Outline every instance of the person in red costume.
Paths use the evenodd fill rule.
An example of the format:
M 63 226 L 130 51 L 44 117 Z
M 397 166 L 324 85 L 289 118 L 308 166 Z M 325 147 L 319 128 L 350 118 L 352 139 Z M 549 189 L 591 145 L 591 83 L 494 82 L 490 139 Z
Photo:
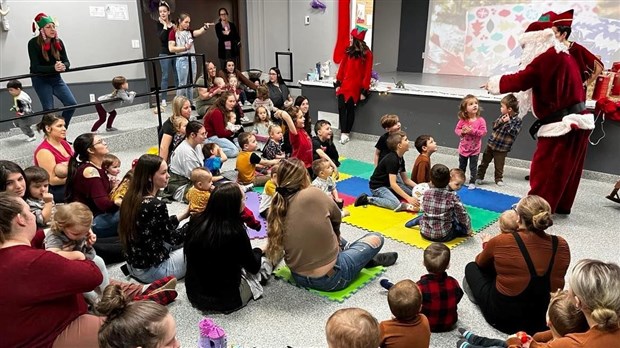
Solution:
M 359 100 L 363 100 L 368 96 L 370 85 L 371 74 L 373 63 L 373 58 L 372 53 L 364 41 L 367 29 L 358 26 L 351 31 L 351 44 L 345 51 L 344 57 L 339 67 L 335 84 L 338 101 L 339 123 L 341 131 L 341 144 L 346 144 L 349 140 L 349 134 L 353 126 L 355 115 L 355 107 Z
M 572 9 L 560 14 L 549 12 L 550 18 L 549 18 L 553 25 L 551 29 L 555 32 L 555 37 L 562 43 L 567 46 L 570 54 L 577 62 L 582 80 L 585 86 L 589 85 L 596 80 L 598 76 L 603 70 L 604 66 L 601 60 L 593 54 L 585 47 L 575 42 L 567 41 L 572 31 L 571 25 L 572 26 L 574 10 Z
M 529 195 L 539 195 L 549 202 L 552 212 L 562 214 L 570 214 L 579 184 L 588 145 L 588 137 L 594 126 L 594 116 L 585 110 L 585 94 L 579 69 L 575 59 L 571 57 L 566 46 L 557 40 L 550 21 L 538 21 L 531 24 L 519 40 L 523 50 L 521 61 L 521 70 L 513 74 L 498 76 L 492 76 L 484 87 L 492 94 L 500 94 L 512 92 L 523 91 L 517 95 L 521 117 L 531 109 L 537 120 L 530 130 L 531 136 L 538 135 L 537 146 L 531 163 L 530 188 Z

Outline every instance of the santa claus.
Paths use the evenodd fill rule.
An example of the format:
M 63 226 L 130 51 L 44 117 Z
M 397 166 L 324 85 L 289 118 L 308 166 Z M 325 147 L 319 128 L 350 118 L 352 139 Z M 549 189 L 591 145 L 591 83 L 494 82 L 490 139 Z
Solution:
M 568 48 L 556 38 L 550 21 L 537 21 L 530 25 L 520 39 L 523 52 L 519 71 L 513 74 L 491 77 L 485 87 L 490 93 L 499 94 L 522 91 L 517 95 L 521 117 L 531 110 L 537 120 L 529 131 L 534 136 L 538 136 L 536 149 L 532 159 L 530 173 L 530 195 L 539 195 L 548 201 L 554 213 L 569 214 L 573 204 L 579 184 L 588 145 L 588 137 L 595 124 L 593 115 L 585 109 L 585 94 L 579 69 L 575 59 L 569 55 Z

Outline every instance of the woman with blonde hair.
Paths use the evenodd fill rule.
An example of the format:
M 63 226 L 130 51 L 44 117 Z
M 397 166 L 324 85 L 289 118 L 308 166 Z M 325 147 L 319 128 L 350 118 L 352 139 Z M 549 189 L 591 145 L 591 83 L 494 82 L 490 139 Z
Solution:
M 189 121 L 191 114 L 191 105 L 189 99 L 184 96 L 176 96 L 173 101 L 172 111 L 173 113 L 171 117 L 164 122 L 160 131 L 160 135 L 159 156 L 163 159 L 168 162 L 173 151 L 173 142 L 175 134 L 177 133 L 174 127 L 174 119 L 180 117 L 186 118 Z
M 336 203 L 319 189 L 311 186 L 310 178 L 303 162 L 295 158 L 281 160 L 276 176 L 277 186 L 268 215 L 268 244 L 266 250 L 266 256 L 273 264 L 277 264 L 283 257 L 298 285 L 323 291 L 336 291 L 346 288 L 356 277 L 362 268 L 380 265 L 389 266 L 395 263 L 398 255 L 394 253 L 378 254 L 383 245 L 384 239 L 379 233 L 369 233 L 356 241 L 349 243 L 340 236 L 341 213 Z
M 519 228 L 517 232 L 500 234 L 490 239 L 475 261 L 466 266 L 463 287 L 471 300 L 479 306 L 487 322 L 500 331 L 510 334 L 520 331 L 537 332 L 546 330 L 546 313 L 549 303 L 551 290 L 562 289 L 565 283 L 565 277 L 570 261 L 570 250 L 567 242 L 561 237 L 548 234 L 546 230 L 553 225 L 550 205 L 542 197 L 531 195 L 521 199 L 515 208 L 518 215 Z

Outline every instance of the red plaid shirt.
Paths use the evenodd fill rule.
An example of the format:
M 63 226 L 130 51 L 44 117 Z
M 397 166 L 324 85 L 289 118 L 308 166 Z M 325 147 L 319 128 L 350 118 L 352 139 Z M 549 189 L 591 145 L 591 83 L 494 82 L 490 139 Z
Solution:
M 452 229 L 452 222 L 454 217 L 459 222 L 471 229 L 471 220 L 458 196 L 455 192 L 450 191 L 446 188 L 431 188 L 424 192 L 423 200 L 421 206 L 423 213 L 420 223 L 420 233 L 429 240 L 440 240 L 446 236 Z
M 429 273 L 421 277 L 417 284 L 422 292 L 422 313 L 427 316 L 430 326 L 432 332 L 442 332 L 452 330 L 458 319 L 457 306 L 463 296 L 463 292 L 457 280 L 443 272 L 440 274 Z

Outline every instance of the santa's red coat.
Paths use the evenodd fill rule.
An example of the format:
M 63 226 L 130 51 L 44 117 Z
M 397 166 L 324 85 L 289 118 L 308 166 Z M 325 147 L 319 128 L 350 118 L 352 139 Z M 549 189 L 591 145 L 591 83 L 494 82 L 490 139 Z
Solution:
M 363 58 L 355 58 L 349 57 L 346 53 L 339 67 L 336 79 L 340 84 L 340 88 L 337 90 L 336 95 L 343 95 L 345 102 L 352 98 L 355 104 L 358 102 L 362 91 L 368 91 L 370 87 L 371 74 L 373 63 L 373 56 L 371 51 L 367 50 Z
M 594 125 L 593 114 L 571 114 L 564 117 L 561 121 L 548 124 L 541 127 L 538 134 L 539 138 L 532 161 L 530 179 L 531 188 L 529 194 L 538 195 L 546 199 L 549 203 L 553 212 L 570 213 L 579 184 L 588 145 L 588 136 Z M 532 107 L 536 118 L 543 120 L 551 116 L 555 112 L 585 101 L 585 94 L 579 69 L 574 59 L 565 51 L 558 52 L 554 46 L 535 58 L 522 70 L 514 74 L 492 77 L 489 81 L 489 91 L 499 93 L 517 92 L 532 89 Z

